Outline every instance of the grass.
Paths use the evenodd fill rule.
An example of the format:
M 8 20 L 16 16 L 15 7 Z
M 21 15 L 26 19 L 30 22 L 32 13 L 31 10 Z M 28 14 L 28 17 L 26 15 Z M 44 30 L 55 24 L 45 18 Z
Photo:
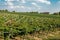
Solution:
M 9 12 L 5 13 L 3 12 L 3 13 L 0 13 L 0 32 L 2 33 L 0 34 L 2 38 L 4 38 L 4 33 L 7 32 L 5 36 L 6 36 L 6 38 L 10 35 L 11 38 L 15 38 L 15 37 L 18 37 L 19 38 L 21 37 L 21 40 L 26 39 L 26 40 L 39 40 L 39 39 L 42 40 L 43 39 L 49 40 L 50 39 L 60 38 L 60 34 L 59 34 L 60 32 L 58 33 L 58 31 L 60 31 L 59 29 L 60 29 L 60 15 L 52 15 L 52 14 L 47 15 L 47 14 L 33 14 L 31 13 L 31 14 L 30 13 L 28 14 L 28 13 L 8 13 Z M 54 35 L 53 37 L 51 35 Z M 53 31 L 54 33 L 52 33 Z M 56 32 L 56 35 L 55 32 Z M 19 34 L 19 37 L 18 37 Z M 7 34 L 8 33 L 8 35 Z M 49 34 L 51 34 L 49 35 Z M 35 38 L 37 38 L 35 39 Z M 33 35 L 33 36 L 32 35 Z M 46 38 L 47 38 L 47 39 Z M 8 39 L 9 40 L 9 39 Z

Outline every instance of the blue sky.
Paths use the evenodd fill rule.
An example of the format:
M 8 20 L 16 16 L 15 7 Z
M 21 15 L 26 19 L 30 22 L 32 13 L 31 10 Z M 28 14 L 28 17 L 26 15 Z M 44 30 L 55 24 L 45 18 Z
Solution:
M 0 0 L 0 9 L 7 9 L 11 11 L 15 10 L 16 11 L 24 12 L 28 11 L 28 12 L 32 11 L 45 12 L 52 12 L 50 13 L 55 12 L 59 12 L 60 10 L 60 0 Z

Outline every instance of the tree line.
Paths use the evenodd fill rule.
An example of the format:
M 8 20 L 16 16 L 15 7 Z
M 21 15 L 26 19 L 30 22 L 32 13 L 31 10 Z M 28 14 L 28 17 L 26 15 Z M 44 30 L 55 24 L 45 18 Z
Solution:
M 50 12 L 39 12 L 41 13 L 37 12 L 19 12 L 13 11 L 10 13 L 27 13 L 38 14 L 50 14 Z M 10 10 L 9 12 L 6 8 L 5 10 L 0 10 L 0 12 L 6 12 L 4 13 L 10 12 Z M 60 15 L 60 12 L 54 12 L 53 15 Z

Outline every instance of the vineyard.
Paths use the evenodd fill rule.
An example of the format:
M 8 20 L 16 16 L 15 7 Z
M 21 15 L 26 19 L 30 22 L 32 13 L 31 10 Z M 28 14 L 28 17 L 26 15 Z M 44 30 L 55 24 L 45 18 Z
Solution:
M 60 39 L 60 15 L 52 15 L 52 14 L 49 14 L 47 15 L 47 14 L 33 14 L 32 13 L 30 14 L 31 13 L 27 14 L 27 13 L 20 13 L 20 14 L 19 13 L 2 13 L 0 12 L 0 39 L 10 40 L 11 39 L 11 40 L 14 39 L 15 40 L 14 38 L 18 36 L 18 38 L 21 38 L 19 40 L 51 40 L 52 39 L 52 40 L 55 40 L 55 39 L 57 40 Z M 49 34 L 51 35 L 49 36 Z M 38 38 L 36 38 L 37 36 Z M 30 36 L 28 37 L 28 36 Z M 34 37 L 34 38 L 33 37 Z M 36 38 L 36 39 L 35 38 Z

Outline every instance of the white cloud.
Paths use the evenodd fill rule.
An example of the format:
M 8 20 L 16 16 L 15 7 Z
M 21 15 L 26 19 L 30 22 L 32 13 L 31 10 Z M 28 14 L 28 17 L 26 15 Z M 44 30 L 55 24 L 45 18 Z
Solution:
M 20 6 L 20 8 L 26 8 L 24 6 Z
M 17 8 L 21 8 L 19 7 L 24 8 L 26 7 L 22 6 L 18 6 L 20 5 L 14 6 L 14 4 L 10 1 L 11 0 L 7 1 L 8 8 L 14 9 Z M 21 2 L 24 3 L 25 3 L 24 0 Z M 18 0 L 18 1 L 19 1 L 20 0 Z
M 19 0 L 4 0 L 7 1 L 21 1 Z
M 37 6 L 37 4 L 33 2 L 32 5 Z
M 13 3 L 9 1 L 6 3 L 10 6 L 13 6 Z
M 56 2 L 59 4 L 60 4 L 60 1 Z
M 10 0 L 8 1 L 7 2 L 8 8 L 12 8 L 11 9 L 15 8 L 19 8 L 21 6 L 17 5 L 19 6 L 14 6 L 14 4 L 10 1 L 12 1 L 14 0 Z
M 42 7 L 36 2 L 38 2 L 47 4 L 51 4 L 50 1 L 44 0 L 34 0 L 36 1 L 30 0 L 32 1 L 31 4 L 33 6 L 28 6 L 25 4 L 23 4 L 29 1 L 26 0 L 6 0 L 7 2 L 8 8 L 11 9 L 18 9 L 19 10 L 20 9 L 29 11 L 28 10 L 32 11 L 30 10 L 41 10 Z M 13 6 L 16 5 L 12 2 L 10 1 L 19 1 L 21 5 Z M 24 6 L 23 7 L 23 5 L 24 5 Z
M 7 1 L 15 1 L 13 0 L 4 0 Z
M 36 1 L 40 2 L 48 4 L 51 4 L 51 2 L 47 0 L 38 0 Z
M 32 8 L 33 7 L 25 6 L 21 5 L 20 8 L 21 9 L 27 10 L 31 10 Z
M 14 5 L 12 2 L 8 1 L 7 1 L 8 8 L 14 8 L 13 4 Z
M 33 2 L 32 5 L 36 6 L 35 7 L 40 9 L 42 7 L 40 6 L 36 3 Z
M 20 6 L 12 6 L 15 8 L 20 8 Z
M 47 4 L 51 4 L 52 3 L 48 0 L 26 0 L 29 1 L 33 1 L 43 3 Z
M 21 0 L 16 0 L 19 1 Z
M 26 1 L 25 0 L 21 0 L 22 3 L 26 3 Z
M 15 6 L 18 8 L 20 8 L 20 6 Z

